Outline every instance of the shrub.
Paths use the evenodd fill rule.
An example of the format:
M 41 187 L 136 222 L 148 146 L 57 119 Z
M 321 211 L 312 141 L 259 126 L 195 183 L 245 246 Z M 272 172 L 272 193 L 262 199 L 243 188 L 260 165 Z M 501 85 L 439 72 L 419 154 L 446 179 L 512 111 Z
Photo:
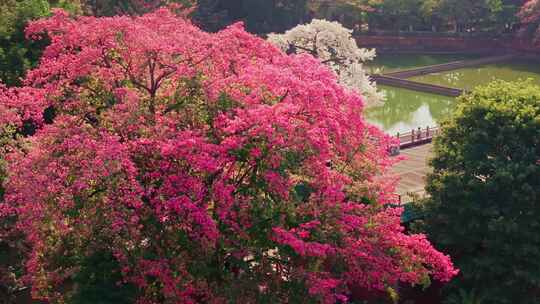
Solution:
M 427 203 L 426 228 L 432 241 L 452 255 L 461 273 L 452 285 L 451 291 L 457 295 L 458 289 L 462 298 L 482 299 L 487 303 L 538 303 L 540 295 L 540 237 L 538 233 L 540 225 L 539 185 L 540 179 L 540 88 L 530 82 L 511 83 L 495 82 L 461 98 L 455 116 L 442 127 L 442 132 L 435 142 L 435 157 L 432 162 L 434 173 L 429 177 L 427 189 L 432 197 Z

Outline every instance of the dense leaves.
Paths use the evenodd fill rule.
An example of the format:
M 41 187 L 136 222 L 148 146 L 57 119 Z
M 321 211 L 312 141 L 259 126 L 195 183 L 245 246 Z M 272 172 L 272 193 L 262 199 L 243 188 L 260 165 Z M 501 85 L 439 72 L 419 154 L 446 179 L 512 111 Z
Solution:
M 525 1 L 521 0 L 392 0 L 348 0 L 326 1 L 314 0 L 307 3 L 311 11 L 310 17 L 321 18 L 340 22 L 348 27 L 359 30 L 424 31 L 471 33 L 477 32 L 499 34 L 514 32 L 519 22 L 516 14 Z
M 27 70 L 36 66 L 43 50 L 47 43 L 46 39 L 39 41 L 33 41 L 26 39 L 24 31 L 29 21 L 51 15 L 51 8 L 62 8 L 71 13 L 77 14 L 81 14 L 81 5 L 79 1 L 67 0 L 0 0 L 0 82 L 9 86 L 20 85 L 23 78 Z
M 18 127 L 30 119 L 38 132 L 14 147 L 8 158 L 5 200 L 0 206 L 2 218 L 15 221 L 10 233 L 23 233 L 27 247 L 25 281 L 31 284 L 33 297 L 55 302 L 79 303 L 88 294 L 117 284 L 106 297 L 113 300 L 128 294 L 140 303 L 187 303 L 264 302 L 298 303 L 347 301 L 352 288 L 383 291 L 391 290 L 399 283 L 428 284 L 431 278 L 445 282 L 457 274 L 448 257 L 435 250 L 423 235 L 406 235 L 400 224 L 401 209 L 386 206 L 393 201 L 391 180 L 383 175 L 392 162 L 386 151 L 393 141 L 361 118 L 364 104 L 360 95 L 340 87 L 334 73 L 308 54 L 288 56 L 274 46 L 245 32 L 239 24 L 214 34 L 208 34 L 164 9 L 138 17 L 70 17 L 63 11 L 56 11 L 52 18 L 31 23 L 26 34 L 37 40 L 46 33 L 52 42 L 45 51 L 40 66 L 28 73 L 24 88 L 3 91 L 0 108 L 11 116 L 3 125 Z M 35 109 L 47 110 L 49 123 L 45 125 Z
M 133 15 L 139 15 L 153 11 L 163 6 L 178 4 L 187 8 L 195 4 L 196 1 L 188 0 L 84 0 L 82 1 L 84 12 L 85 14 L 95 16 Z
M 432 241 L 452 255 L 461 271 L 451 290 L 459 300 L 459 288 L 461 297 L 483 299 L 484 303 L 538 303 L 540 299 L 540 199 L 540 88 L 528 82 L 516 83 L 495 82 L 461 98 L 455 117 L 442 127 L 442 135 L 437 138 L 435 148 L 436 155 L 432 162 L 434 173 L 430 176 L 427 188 L 432 197 L 427 204 L 427 230 Z M 463 299 L 455 303 L 462 303 Z
M 514 26 L 518 21 L 516 15 L 521 1 L 495 0 L 441 0 L 439 1 L 422 1 L 424 6 L 424 11 L 435 23 L 435 28 L 445 28 L 445 23 L 453 25 L 451 30 L 458 32 L 493 32 L 498 33 L 511 32 Z
M 32 42 L 25 39 L 24 33 L 24 29 L 28 21 L 34 19 L 46 16 L 49 12 L 49 5 L 48 1 L 42 0 L 32 0 L 20 1 L 2 0 L 0 3 L 0 80 L 5 84 L 11 85 L 20 84 L 20 79 L 24 76 L 24 72 L 36 64 L 43 48 L 43 43 Z
M 199 22 L 205 30 L 216 31 L 232 23 L 239 21 L 243 21 L 250 32 L 260 33 L 281 32 L 291 28 L 309 18 L 307 8 L 308 0 L 276 0 L 272 1 L 262 0 L 197 0 L 197 9 L 193 18 Z

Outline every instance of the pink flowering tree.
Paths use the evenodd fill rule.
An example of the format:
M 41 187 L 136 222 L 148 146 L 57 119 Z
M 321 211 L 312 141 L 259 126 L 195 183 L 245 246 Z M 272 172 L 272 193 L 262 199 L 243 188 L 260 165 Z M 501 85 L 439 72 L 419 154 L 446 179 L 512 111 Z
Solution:
M 522 32 L 532 37 L 535 45 L 540 48 L 540 1 L 536 0 L 528 0 L 523 6 L 518 14 L 520 18 L 523 28 Z
M 43 120 L 44 104 L 40 101 L 44 101 L 44 97 L 39 90 L 34 89 L 30 87 L 18 88 L 8 88 L 0 83 L 0 214 L 2 214 L 4 191 L 4 184 L 7 173 L 7 164 L 4 156 L 22 147 L 18 139 L 22 136 L 33 134 L 38 127 L 42 126 Z M 18 290 L 24 287 L 24 283 L 14 274 L 24 268 L 24 261 L 18 253 L 26 251 L 27 249 L 21 232 L 11 229 L 14 223 L 15 218 L 11 216 L 0 216 L 0 298 L 7 303 L 14 299 L 11 296 Z
M 138 303 L 315 302 L 347 302 L 353 288 L 384 292 L 401 284 L 428 284 L 431 279 L 447 282 L 456 274 L 449 257 L 435 250 L 423 235 L 407 235 L 400 223 L 401 209 L 388 207 L 393 201 L 393 181 L 384 175 L 392 161 L 386 153 L 393 140 L 362 119 L 363 97 L 338 85 L 335 74 L 308 54 L 288 56 L 271 44 L 245 32 L 239 23 L 215 34 L 203 32 L 184 19 L 163 9 L 140 17 L 72 18 L 58 10 L 51 18 L 31 23 L 26 33 L 35 40 L 46 34 L 52 39 L 38 68 L 28 73 L 25 83 L 35 97 L 29 102 L 26 95 L 2 100 L 1 108 L 23 107 L 28 101 L 31 115 L 36 107 L 54 113 L 53 123 L 43 125 L 36 119 L 38 132 L 8 156 L 5 202 L 0 207 L 1 216 L 17 219 L 13 229 L 23 234 L 28 247 L 25 281 L 32 285 L 32 297 L 56 302 L 80 298 L 91 284 L 110 284 L 110 291 L 130 291 L 121 299 Z

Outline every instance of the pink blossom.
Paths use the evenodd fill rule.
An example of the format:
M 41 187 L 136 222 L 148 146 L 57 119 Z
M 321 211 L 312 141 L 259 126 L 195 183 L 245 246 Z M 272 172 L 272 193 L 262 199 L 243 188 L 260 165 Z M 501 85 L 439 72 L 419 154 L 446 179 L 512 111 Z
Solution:
M 457 274 L 448 256 L 436 251 L 422 235 L 407 235 L 400 223 L 401 210 L 385 207 L 393 198 L 393 180 L 385 175 L 393 162 L 385 152 L 395 141 L 362 119 L 363 97 L 340 86 L 333 72 L 308 55 L 287 55 L 265 41 L 246 32 L 239 23 L 217 33 L 204 33 L 187 20 L 162 9 L 139 17 L 71 17 L 59 10 L 50 18 L 32 22 L 26 32 L 32 38 L 46 32 L 51 40 L 39 67 L 29 72 L 22 89 L 0 89 L 0 125 L 19 125 L 29 118 L 37 124 L 38 132 L 6 157 L 8 176 L 4 203 L 0 204 L 0 216 L 17 217 L 14 229 L 24 234 L 29 250 L 25 268 L 36 298 L 52 300 L 60 294 L 64 282 L 81 268 L 77 262 L 98 250 L 110 251 L 118 262 L 123 282 L 137 285 L 141 292 L 137 303 L 227 303 L 230 291 L 247 289 L 240 300 L 254 302 L 258 293 L 280 292 L 279 296 L 287 298 L 291 282 L 304 286 L 309 296 L 324 303 L 346 302 L 351 283 L 379 291 L 399 282 L 418 284 L 430 276 L 445 282 Z M 44 124 L 39 116 L 49 106 L 58 114 L 51 124 Z

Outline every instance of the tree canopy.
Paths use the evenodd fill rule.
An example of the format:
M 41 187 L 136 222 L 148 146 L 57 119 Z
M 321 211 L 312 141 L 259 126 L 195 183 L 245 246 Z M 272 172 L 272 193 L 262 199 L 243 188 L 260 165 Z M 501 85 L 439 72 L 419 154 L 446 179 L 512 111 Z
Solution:
M 239 21 L 243 21 L 248 31 L 256 33 L 282 32 L 304 21 L 308 16 L 307 6 L 308 0 L 274 0 L 270 1 L 266 0 L 199 0 L 197 4 L 197 9 L 194 15 L 194 19 L 198 21 L 205 29 L 212 31 L 216 31 L 232 23 Z
M 310 55 L 287 55 L 271 44 L 248 33 L 238 23 L 214 34 L 206 33 L 165 9 L 136 17 L 73 17 L 60 10 L 53 17 L 30 23 L 26 33 L 35 40 L 47 35 L 51 40 L 38 67 L 27 74 L 24 88 L 2 88 L 0 95 L 2 126 L 20 128 L 22 123 L 31 124 L 39 131 L 9 148 L 4 201 L 0 203 L 0 216 L 12 224 L 10 233 L 23 234 L 28 251 L 20 253 L 25 259 L 25 278 L 31 283 L 33 298 L 73 303 L 96 290 L 103 290 L 103 298 L 131 300 L 141 303 L 174 302 L 193 303 L 254 302 L 273 303 L 346 302 L 353 288 L 385 292 L 401 284 L 429 284 L 431 279 L 446 282 L 456 274 L 449 257 L 435 250 L 422 234 L 407 235 L 400 223 L 401 208 L 393 208 L 392 180 L 383 177 L 392 161 L 386 151 L 395 141 L 362 119 L 363 97 L 338 85 L 335 74 Z M 42 112 L 53 111 L 46 120 Z
M 460 288 L 462 294 L 489 303 L 538 303 L 540 299 L 539 287 L 540 269 L 540 199 L 540 87 L 528 82 L 509 83 L 497 81 L 460 98 L 458 108 L 451 120 L 442 125 L 442 132 L 435 142 L 435 157 L 431 163 L 435 172 L 429 176 L 427 189 L 431 197 L 427 203 L 426 230 L 430 238 L 438 247 L 451 254 L 460 270 L 460 274 L 452 283 L 451 293 L 459 295 Z

